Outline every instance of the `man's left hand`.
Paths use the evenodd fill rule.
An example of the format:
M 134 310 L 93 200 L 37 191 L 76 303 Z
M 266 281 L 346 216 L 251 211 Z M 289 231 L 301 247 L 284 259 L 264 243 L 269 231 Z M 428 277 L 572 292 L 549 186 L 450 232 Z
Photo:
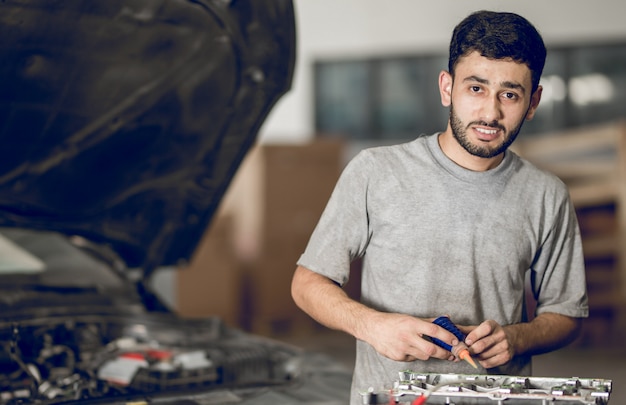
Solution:
M 474 327 L 458 327 L 467 335 L 465 342 L 468 346 L 471 354 L 475 357 L 484 368 L 491 368 L 502 365 L 510 361 L 515 354 L 514 346 L 509 335 L 506 328 L 493 320 L 486 320 L 479 325 Z
M 459 328 L 466 336 L 465 342 L 468 346 L 470 352 L 485 369 L 500 366 L 512 360 L 515 355 L 537 355 L 558 349 L 572 342 L 578 335 L 581 329 L 582 319 L 570 317 L 555 313 L 544 312 L 538 315 L 531 321 L 503 326 L 493 320 L 487 320 L 476 326 L 459 326 Z

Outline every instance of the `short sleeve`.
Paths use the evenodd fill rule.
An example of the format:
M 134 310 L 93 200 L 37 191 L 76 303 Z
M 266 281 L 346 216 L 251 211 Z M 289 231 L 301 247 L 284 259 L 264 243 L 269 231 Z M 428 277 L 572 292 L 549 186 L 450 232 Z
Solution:
M 540 249 L 532 267 L 531 280 L 534 295 L 537 300 L 536 313 L 551 312 L 573 317 L 588 317 L 588 302 L 586 290 L 586 281 L 582 243 L 574 207 L 569 198 L 565 198 L 560 208 L 546 239 Z
M 342 285 L 348 281 L 350 268 L 350 264 L 354 259 L 363 255 L 366 249 L 370 235 L 367 205 L 368 181 L 368 172 L 372 169 L 368 162 L 367 151 L 362 151 L 353 158 L 342 172 L 304 252 L 299 259 L 297 264 L 331 279 Z

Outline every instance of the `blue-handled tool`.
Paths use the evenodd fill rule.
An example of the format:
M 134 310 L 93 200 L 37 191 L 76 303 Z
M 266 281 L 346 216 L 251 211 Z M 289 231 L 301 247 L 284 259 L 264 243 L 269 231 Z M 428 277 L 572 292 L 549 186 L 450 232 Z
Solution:
M 452 346 L 436 338 L 431 338 L 434 343 L 443 348 L 449 351 L 458 358 L 466 361 L 475 368 L 477 367 L 469 352 L 468 347 L 464 342 L 466 336 L 462 333 L 452 321 L 446 316 L 442 316 L 435 319 L 433 323 L 437 324 L 455 335 L 459 341 L 458 345 Z

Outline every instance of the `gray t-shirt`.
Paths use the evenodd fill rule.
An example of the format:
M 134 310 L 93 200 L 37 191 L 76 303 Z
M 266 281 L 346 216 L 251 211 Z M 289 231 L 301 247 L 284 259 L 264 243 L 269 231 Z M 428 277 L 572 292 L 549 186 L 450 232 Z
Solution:
M 464 325 L 475 325 L 492 318 L 504 326 L 526 320 L 524 290 L 526 273 L 530 270 L 533 293 L 537 299 L 536 313 L 552 312 L 574 317 L 588 317 L 583 255 L 577 220 L 566 186 L 556 177 L 538 169 L 509 150 L 496 168 L 485 172 L 474 172 L 458 166 L 441 151 L 436 135 L 420 137 L 405 144 L 372 148 L 361 151 L 345 168 L 298 264 L 344 285 L 348 280 L 351 260 L 363 258 L 361 302 L 381 311 L 405 313 L 420 317 L 450 316 L 453 322 Z M 357 340 L 356 364 L 353 377 L 352 404 L 362 403 L 358 392 L 370 388 L 381 389 L 398 378 L 398 372 L 407 369 L 423 372 L 475 374 L 476 370 L 464 362 L 453 362 L 435 359 L 408 363 L 393 361 L 379 354 L 367 343 Z M 530 375 L 530 356 L 516 359 L 504 366 L 487 370 L 479 369 L 479 373 L 518 375 Z

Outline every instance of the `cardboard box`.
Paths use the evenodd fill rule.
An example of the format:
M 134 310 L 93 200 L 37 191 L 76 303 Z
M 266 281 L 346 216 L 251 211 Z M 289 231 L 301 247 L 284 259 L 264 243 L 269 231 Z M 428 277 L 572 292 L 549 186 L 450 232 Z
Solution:
M 217 316 L 230 326 L 239 326 L 241 322 L 242 301 L 240 297 L 241 283 L 241 262 L 235 253 L 232 242 L 232 218 L 224 215 L 218 215 L 203 237 L 189 264 L 178 269 L 176 287 L 177 312 L 183 317 L 198 318 Z
M 180 272 L 178 291 L 179 312 L 185 316 L 200 316 L 204 314 L 217 314 L 245 329 L 268 335 L 292 331 L 293 328 L 307 327 L 316 324 L 294 304 L 290 292 L 291 281 L 296 265 L 343 169 L 344 149 L 341 140 L 317 140 L 306 144 L 257 145 L 244 160 L 221 204 L 218 217 L 213 222 L 189 267 Z

